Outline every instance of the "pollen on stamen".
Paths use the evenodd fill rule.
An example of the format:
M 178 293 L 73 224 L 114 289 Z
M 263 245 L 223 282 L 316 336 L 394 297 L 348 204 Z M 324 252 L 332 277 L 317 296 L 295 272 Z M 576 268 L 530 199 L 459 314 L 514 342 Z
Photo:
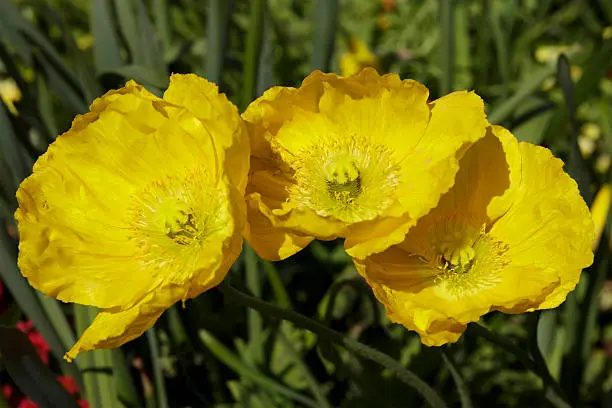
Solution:
M 394 162 L 391 152 L 382 146 L 373 144 L 370 139 L 357 135 L 353 135 L 340 139 L 326 139 L 324 143 L 316 144 L 305 149 L 295 157 L 299 158 L 292 164 L 296 183 L 290 190 L 291 199 L 297 204 L 308 208 L 321 216 L 330 217 L 349 223 L 372 219 L 385 210 L 394 200 L 395 188 L 398 182 L 398 167 Z
M 227 225 L 224 218 L 227 214 L 220 209 L 224 192 L 216 190 L 215 186 L 209 183 L 204 173 L 198 169 L 193 169 L 155 181 L 134 196 L 133 204 L 129 210 L 132 220 L 132 240 L 141 251 L 140 262 L 170 280 L 180 282 L 184 281 L 195 268 L 206 242 Z

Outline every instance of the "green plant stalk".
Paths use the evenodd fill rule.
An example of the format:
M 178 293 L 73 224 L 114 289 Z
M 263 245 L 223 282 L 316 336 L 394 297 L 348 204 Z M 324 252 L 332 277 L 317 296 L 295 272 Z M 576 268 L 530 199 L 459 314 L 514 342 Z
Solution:
M 245 271 L 245 279 L 248 290 L 256 296 L 261 296 L 261 284 L 258 257 L 248 242 L 244 241 L 243 247 Z M 254 311 L 248 311 L 247 315 L 248 321 L 249 340 L 252 342 L 257 342 L 261 335 L 263 322 L 261 316 Z
M 155 384 L 155 392 L 157 404 L 157 408 L 169 408 L 165 384 L 165 381 L 159 359 L 160 353 L 155 329 L 153 327 L 146 331 L 146 335 L 150 349 L 151 359 Z
M 322 338 L 329 340 L 345 348 L 355 354 L 375 362 L 381 365 L 396 375 L 398 379 L 412 387 L 421 394 L 429 405 L 434 408 L 448 407 L 432 388 L 413 373 L 389 356 L 355 340 L 348 338 L 316 321 L 290 310 L 280 308 L 257 298 L 247 295 L 224 283 L 220 287 L 224 294 L 230 299 L 238 303 L 256 310 L 263 314 L 289 321 L 302 328 L 310 331 Z
M 248 28 L 246 47 L 244 55 L 243 90 L 241 108 L 243 112 L 253 99 L 256 93 L 256 89 L 258 77 L 259 61 L 262 45 L 264 25 L 264 21 L 266 12 L 266 0 L 252 0 L 251 3 L 249 30 Z
M 292 304 L 289 296 L 283 284 L 278 271 L 272 262 L 266 261 L 262 261 L 263 268 L 266 273 L 269 282 L 272 287 L 273 292 L 275 296 L 277 304 L 284 308 L 291 308 Z
M 290 356 L 299 367 L 310 389 L 320 408 L 332 408 L 327 399 L 324 392 L 319 384 L 312 374 L 309 369 L 284 333 L 282 329 L 278 332 L 278 337 Z
M 546 398 L 557 408 L 572 408 L 559 395 L 556 390 L 560 389 L 559 386 L 549 373 L 541 373 L 536 364 L 524 350 L 520 348 L 510 341 L 497 335 L 478 323 L 473 323 L 468 326 L 468 331 L 484 339 L 501 347 L 515 356 L 523 366 L 537 375 L 540 376 L 546 385 Z M 535 342 L 537 348 L 537 338 Z
M 461 408 L 473 408 L 473 406 L 469 392 L 469 389 L 464 380 L 461 374 L 457 368 L 453 360 L 452 356 L 446 348 L 442 348 L 442 357 L 446 364 L 450 372 L 457 387 L 460 396 L 461 404 Z
M 537 330 L 540 314 L 539 310 L 528 314 L 529 342 L 529 351 L 533 359 L 537 373 L 537 374 L 541 376 L 545 383 L 554 389 L 555 393 L 559 395 L 563 400 L 567 400 L 567 397 L 559 385 L 550 373 L 548 366 L 542 354 L 538 344 L 538 334 Z
M 283 395 L 300 403 L 304 406 L 318 408 L 316 402 L 262 374 L 246 364 L 213 336 L 205 330 L 199 330 L 198 333 L 200 339 L 213 354 L 226 365 L 232 369 L 241 376 L 266 389 Z

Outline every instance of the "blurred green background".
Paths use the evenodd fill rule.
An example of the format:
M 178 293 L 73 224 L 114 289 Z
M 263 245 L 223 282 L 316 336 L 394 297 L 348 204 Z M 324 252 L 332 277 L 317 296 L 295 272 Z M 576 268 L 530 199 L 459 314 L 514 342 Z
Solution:
M 285 321 L 267 317 L 227 301 L 217 289 L 169 310 L 147 334 L 117 350 L 86 353 L 70 366 L 60 358 L 97 313 L 91 308 L 63 304 L 34 291 L 21 276 L 16 265 L 17 232 L 14 218 L 16 186 L 30 173 L 33 162 L 57 136 L 68 129 L 75 114 L 84 113 L 94 98 L 132 78 L 159 95 L 168 84 L 168 74 L 194 72 L 215 82 L 241 110 L 272 85 L 297 86 L 313 68 L 350 75 L 366 65 L 421 81 L 429 87 L 432 99 L 456 89 L 473 89 L 485 99 L 490 122 L 507 126 L 519 139 L 546 146 L 565 161 L 589 205 L 597 195 L 593 211 L 600 233 L 594 265 L 584 272 L 578 289 L 556 310 L 513 317 L 494 313 L 469 328 L 459 343 L 441 348 L 423 347 L 415 334 L 390 323 L 342 249 L 342 242 L 314 243 L 301 253 L 278 264 L 262 261 L 247 246 L 231 272 L 232 285 L 274 304 L 320 321 L 347 337 L 385 352 L 430 385 L 450 407 L 612 407 L 612 283 L 609 279 L 610 245 L 608 238 L 609 183 L 612 146 L 612 1 L 603 0 L 165 0 L 0 0 L 0 215 L 3 225 L 0 236 L 0 407 L 73 407 L 130 407 L 425 407 L 421 394 L 381 366 Z

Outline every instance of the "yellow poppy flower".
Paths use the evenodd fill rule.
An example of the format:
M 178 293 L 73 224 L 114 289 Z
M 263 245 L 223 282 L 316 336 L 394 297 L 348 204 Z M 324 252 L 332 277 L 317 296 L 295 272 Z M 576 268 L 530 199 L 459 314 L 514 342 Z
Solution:
M 482 100 L 474 93 L 456 92 L 429 103 L 427 87 L 411 80 L 402 80 L 395 74 L 380 76 L 374 69 L 366 68 L 357 75 L 345 78 L 316 71 L 306 78 L 300 88 L 274 87 L 250 105 L 244 114 L 251 141 L 251 169 L 247 191 L 247 224 L 246 237 L 261 257 L 274 260 L 286 258 L 304 247 L 315 238 L 327 240 L 345 236 L 345 247 L 352 256 L 361 258 L 401 242 L 411 226 L 437 204 L 439 197 L 452 186 L 458 167 L 458 158 L 469 145 L 484 136 L 487 124 Z
M 17 193 L 19 208 L 16 213 L 20 235 L 19 267 L 32 286 L 44 293 L 66 302 L 73 302 L 100 308 L 99 314 L 66 356 L 69 361 L 85 350 L 116 347 L 139 336 L 153 325 L 166 308 L 178 301 L 194 297 L 219 283 L 240 252 L 245 219 L 244 192 L 248 171 L 248 140 L 236 108 L 217 89 L 215 85 L 194 75 L 174 75 L 162 100 L 132 81 L 120 90 L 112 91 L 92 103 L 90 112 L 75 119 L 70 130 L 59 137 L 37 161 L 32 175 L 23 182 Z
M 579 194 L 576 183 L 563 171 L 563 162 L 553 157 L 549 150 L 526 143 L 520 143 L 505 129 L 494 126 L 484 138 L 474 144 L 461 159 L 455 185 L 441 198 L 437 207 L 419 221 L 408 233 L 403 242 L 365 260 L 355 260 L 358 271 L 368 280 L 376 296 L 385 306 L 390 319 L 418 333 L 425 345 L 439 345 L 457 341 L 469 322 L 476 321 L 485 313 L 496 309 L 510 314 L 557 307 L 577 284 L 582 269 L 590 265 L 593 259 L 591 248 L 594 238 L 594 228 L 587 206 Z

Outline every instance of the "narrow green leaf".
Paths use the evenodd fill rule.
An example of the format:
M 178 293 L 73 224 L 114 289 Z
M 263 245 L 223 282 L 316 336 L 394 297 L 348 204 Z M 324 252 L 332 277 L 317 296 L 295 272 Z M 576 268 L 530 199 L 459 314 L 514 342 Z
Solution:
M 7 164 L 11 172 L 12 180 L 11 186 L 13 191 L 16 191 L 17 187 L 21 182 L 31 171 L 30 165 L 23 160 L 22 149 L 18 141 L 9 117 L 8 109 L 0 98 L 0 151 L 2 158 Z
M 50 139 L 54 138 L 59 134 L 59 130 L 55 118 L 53 111 L 52 98 L 47 85 L 45 79 L 41 74 L 36 77 L 36 100 L 39 113 L 44 127 Z
M 538 338 L 538 330 L 540 314 L 539 310 L 528 314 L 528 330 L 529 328 L 528 343 L 529 350 L 538 374 L 550 388 L 554 389 L 554 393 L 561 398 L 554 405 L 560 407 L 569 408 L 569 406 L 565 400 L 567 398 L 564 391 L 554 379 L 550 373 L 547 363 L 540 350 Z
M 501 4 L 496 3 L 492 3 L 488 9 L 488 19 L 495 44 L 496 57 L 497 63 L 497 67 L 503 83 L 507 88 L 511 82 L 509 58 L 508 39 L 502 28 L 502 22 L 506 17 L 503 13 L 504 9 L 500 8 Z
M 300 394 L 268 377 L 261 373 L 246 365 L 234 354 L 211 334 L 204 329 L 198 331 L 199 338 L 210 351 L 223 363 L 233 370 L 242 377 L 272 392 L 281 394 L 305 406 L 316 408 L 318 407 L 316 402 Z
M 609 55 L 612 55 L 612 38 L 606 40 L 598 46 L 584 67 L 582 76 L 574 88 L 574 106 L 580 106 L 587 98 L 591 97 L 598 87 L 601 80 L 612 66 L 612 60 Z M 569 113 L 567 109 L 558 109 L 550 120 L 544 140 L 550 143 L 554 141 L 555 137 L 562 133 L 562 128 L 567 122 Z
M 440 41 L 441 63 L 440 94 L 444 95 L 453 91 L 454 68 L 455 62 L 454 54 L 455 52 L 455 31 L 454 26 L 455 20 L 454 16 L 455 0 L 439 0 L 440 17 L 439 21 L 440 27 Z
M 53 298 L 48 297 L 37 291 L 36 293 L 43 309 L 55 331 L 60 339 L 64 350 L 68 350 L 75 342 L 75 336 L 73 331 L 67 320 L 65 315 L 61 308 L 59 301 Z
M 164 315 L 165 315 L 168 321 L 168 330 L 170 334 L 172 340 L 175 345 L 179 346 L 190 343 L 190 341 L 181 318 L 180 314 L 176 305 L 174 305 L 166 311 Z
M 379 364 L 390 371 L 402 381 L 419 392 L 432 408 L 443 408 L 447 406 L 436 392 L 415 374 L 391 357 L 351 338 L 346 337 L 314 320 L 288 309 L 283 309 L 257 298 L 248 295 L 237 290 L 224 281 L 220 287 L 226 297 L 237 303 L 254 309 L 265 315 L 286 320 L 317 335 L 320 339 L 333 342 L 345 348 L 355 354 Z
M 94 63 L 97 74 L 100 75 L 105 72 L 111 71 L 120 67 L 124 64 L 121 55 L 121 46 L 117 35 L 108 0 L 91 0 L 90 17 L 90 23 L 91 29 L 94 39 Z
M 137 65 L 147 65 L 146 62 L 145 50 L 142 43 L 142 39 L 139 32 L 139 22 L 137 21 L 137 17 L 135 7 L 137 4 L 135 1 L 113 0 L 117 18 L 118 26 L 129 51 L 131 63 Z
M 163 53 L 157 41 L 157 35 L 152 25 L 145 5 L 142 0 L 136 0 L 136 7 L 139 32 L 144 58 L 142 65 L 149 67 L 154 70 L 160 75 L 166 75 L 167 73 L 163 57 L 164 57 Z
M 257 74 L 257 80 L 256 91 L 254 97 L 259 97 L 274 84 L 273 74 L 274 76 L 273 58 L 273 54 L 275 47 L 275 45 L 272 40 L 272 18 L 269 12 L 265 12 L 263 24 L 262 41 L 262 46 L 259 59 Z
M 111 350 L 97 350 L 84 352 L 76 358 L 83 373 L 85 388 L 85 392 L 87 400 L 92 408 L 118 408 L 123 407 L 118 400 L 118 396 L 113 375 L 113 364 Z M 80 336 L 91 323 L 95 317 L 97 313 L 96 309 L 92 307 L 74 304 L 74 312 L 77 331 Z
M 258 71 L 262 46 L 264 22 L 266 11 L 266 0 L 254 0 L 250 2 L 251 6 L 250 13 L 250 21 L 247 36 L 246 48 L 244 54 L 243 77 L 243 89 L 241 111 L 244 111 L 249 104 L 254 98 L 256 94 L 256 90 L 258 75 Z
M 153 373 L 155 385 L 156 403 L 157 408 L 169 408 L 165 384 L 165 380 L 160 361 L 160 354 L 155 328 L 151 328 L 145 333 L 148 341 L 151 357 L 151 363 L 153 367 Z
M 267 275 L 268 281 L 272 287 L 277 303 L 280 307 L 287 308 L 292 308 L 292 303 L 288 293 L 283 284 L 278 271 L 274 265 L 274 264 L 268 261 L 261 261 L 263 268 Z
M 54 374 L 47 365 L 43 363 L 34 347 L 29 340 L 26 334 L 17 329 L 12 328 L 0 327 L 0 356 L 10 376 L 24 394 L 35 402 L 41 408 L 54 408 L 58 407 L 73 408 L 79 407 L 74 398 L 70 396 L 56 379 Z
M 454 89 L 473 89 L 472 58 L 473 53 L 472 48 L 472 37 L 469 17 L 470 9 L 470 3 L 461 1 L 455 5 L 454 14 L 454 20 L 455 34 L 454 43 L 455 47 L 453 52 L 454 60 L 454 68 L 453 79 Z
M 142 404 L 124 355 L 121 348 L 111 350 L 111 355 L 113 370 L 113 377 L 114 377 L 117 390 L 118 399 L 128 408 L 134 408 L 141 407 Z
M 161 41 L 161 46 L 163 51 L 164 61 L 167 63 L 171 62 L 170 59 L 171 51 L 173 47 L 172 34 L 168 19 L 168 7 L 167 0 L 153 0 L 153 12 L 156 31 L 158 34 Z
M 64 106 L 75 114 L 84 113 L 88 110 L 88 104 L 84 99 L 83 95 L 78 86 L 76 88 L 64 75 L 63 71 L 57 69 L 57 67 L 50 62 L 45 55 L 37 55 L 36 60 L 42 67 L 50 87 L 58 97 Z
M 546 66 L 539 69 L 535 70 L 521 82 L 521 85 L 515 93 L 509 98 L 499 105 L 494 107 L 488 117 L 489 121 L 494 124 L 498 124 L 502 122 L 512 115 L 512 114 L 523 101 L 527 97 L 538 90 L 542 82 L 547 78 L 554 74 L 555 70 L 554 66 Z
M 331 59 L 334 48 L 337 25 L 337 18 L 339 5 L 338 0 L 316 0 L 313 4 L 312 20 L 313 22 L 313 47 L 311 59 L 311 66 L 312 70 L 321 70 L 325 72 L 329 71 Z
M 225 51 L 227 40 L 228 30 L 231 16 L 230 12 L 233 7 L 234 0 L 209 0 L 209 6 L 207 18 L 207 26 L 206 37 L 207 51 L 205 57 L 205 70 L 207 79 L 221 86 L 221 73 L 223 68 Z
M 593 197 L 590 187 L 590 175 L 585 162 L 581 155 L 578 143 L 579 130 L 576 118 L 576 103 L 574 95 L 574 85 L 571 77 L 569 60 L 562 53 L 559 57 L 557 65 L 558 75 L 558 80 L 562 90 L 567 108 L 572 131 L 570 143 L 570 152 L 567 164 L 568 173 L 576 180 L 581 194 L 589 206 L 592 203 Z

